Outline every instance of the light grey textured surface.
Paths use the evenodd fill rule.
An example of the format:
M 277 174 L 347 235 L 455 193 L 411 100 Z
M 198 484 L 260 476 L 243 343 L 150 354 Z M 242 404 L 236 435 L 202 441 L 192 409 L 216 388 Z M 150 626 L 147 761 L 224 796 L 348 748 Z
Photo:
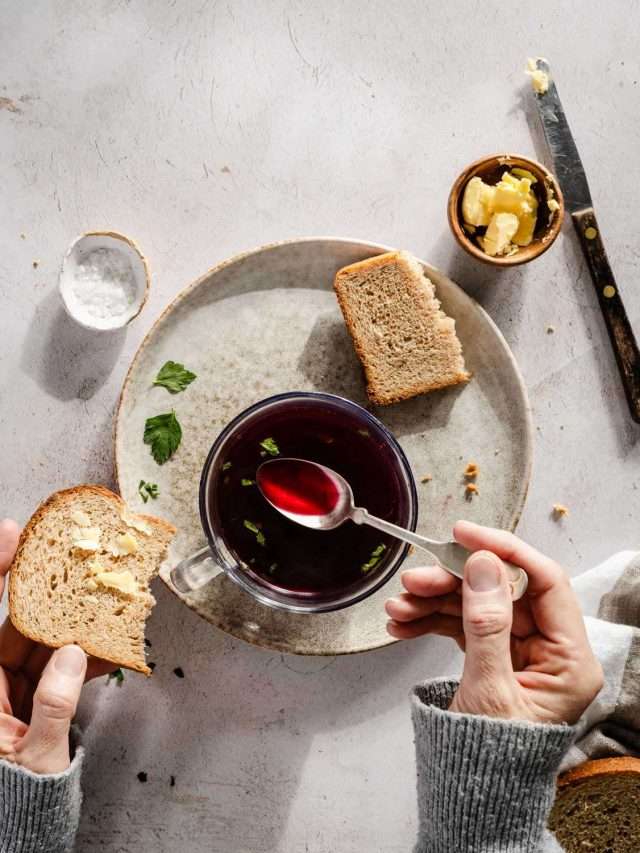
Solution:
M 476 264 L 457 249 L 446 225 L 445 206 L 450 183 L 468 161 L 497 149 L 545 156 L 522 69 L 527 54 L 549 57 L 586 166 L 608 252 L 632 320 L 640 324 L 637 215 L 640 73 L 637 45 L 640 11 L 632 2 L 566 4 L 496 5 L 473 2 L 229 2 L 3 2 L 0 35 L 0 155 L 3 165 L 0 243 L 1 354 L 0 415 L 2 504 L 0 511 L 25 521 L 38 499 L 72 482 L 111 480 L 111 421 L 125 369 L 145 330 L 176 291 L 222 258 L 255 245 L 298 235 L 332 233 L 404 246 L 450 274 L 488 309 L 515 350 L 528 385 L 537 426 L 533 481 L 520 532 L 577 572 L 619 548 L 636 545 L 640 509 L 638 428 L 629 419 L 588 275 L 568 225 L 552 249 L 532 266 L 501 274 Z M 413 681 L 453 670 L 459 660 L 448 642 L 431 639 L 350 658 L 318 660 L 286 658 L 228 640 L 158 588 L 159 605 L 149 625 L 157 674 L 149 683 L 130 675 L 121 689 L 99 683 L 88 688 L 81 716 L 89 729 L 85 805 L 79 850 L 118 853 L 144 850 L 231 853 L 408 852 L 415 834 L 413 749 L 407 695 Z M 103 226 L 136 237 L 151 263 L 153 289 L 143 315 L 125 332 L 97 339 L 71 325 L 54 295 L 58 265 L 69 242 L 82 231 Z M 560 526 L 548 518 L 552 502 L 568 503 L 572 515 Z M 135 779 L 139 769 L 150 773 L 146 786 Z M 177 664 L 185 669 L 184 681 L 171 674 Z

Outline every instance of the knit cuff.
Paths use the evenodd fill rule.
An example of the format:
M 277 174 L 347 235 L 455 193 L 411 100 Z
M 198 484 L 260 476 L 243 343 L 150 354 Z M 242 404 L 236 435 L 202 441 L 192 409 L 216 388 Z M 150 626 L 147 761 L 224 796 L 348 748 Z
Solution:
M 529 853 L 538 850 L 555 792 L 555 780 L 561 760 L 575 737 L 575 728 L 565 725 L 548 725 L 454 713 L 447 710 L 458 686 L 456 681 L 435 680 L 415 688 L 412 699 L 412 713 L 416 739 L 418 783 L 419 837 L 415 853 L 457 853 L 472 852 Z
M 0 850 L 4 853 L 38 853 L 45 850 L 49 853 L 65 853 L 72 849 L 79 820 L 81 800 L 80 779 L 84 750 L 79 747 L 69 768 L 63 773 L 40 775 L 0 759 Z

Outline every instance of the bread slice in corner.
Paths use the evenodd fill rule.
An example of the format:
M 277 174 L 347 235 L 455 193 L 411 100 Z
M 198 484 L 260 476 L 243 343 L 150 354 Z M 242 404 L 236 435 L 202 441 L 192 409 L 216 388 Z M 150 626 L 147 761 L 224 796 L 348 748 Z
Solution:
M 432 283 L 425 275 L 418 260 L 404 251 L 383 254 L 343 268 L 336 274 L 334 288 L 348 329 L 365 372 L 368 396 L 375 404 L 388 405 L 433 390 L 466 382 L 471 378 L 465 367 L 461 344 L 455 333 L 455 322 L 442 311 Z
M 556 798 L 547 823 L 564 850 L 570 853 L 582 851 L 608 851 L 615 853 L 638 853 L 640 846 L 640 758 L 628 756 L 590 760 L 563 774 L 558 778 Z
M 151 671 L 145 661 L 144 633 L 146 620 L 155 602 L 148 585 L 157 573 L 176 530 L 171 524 L 153 517 L 131 513 L 121 498 L 102 486 L 81 485 L 54 494 L 41 504 L 23 530 L 10 572 L 9 591 L 9 613 L 12 623 L 23 635 L 52 648 L 75 643 L 88 654 L 149 675 Z

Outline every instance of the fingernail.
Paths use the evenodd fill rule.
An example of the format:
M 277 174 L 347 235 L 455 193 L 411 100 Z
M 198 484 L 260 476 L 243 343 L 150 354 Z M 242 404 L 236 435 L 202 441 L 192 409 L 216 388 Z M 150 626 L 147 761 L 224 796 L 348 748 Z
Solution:
M 60 673 L 67 676 L 78 676 L 83 672 L 86 658 L 85 653 L 77 646 L 72 645 L 61 648 L 55 655 L 55 669 Z
M 481 592 L 496 589 L 500 583 L 500 574 L 499 567 L 495 558 L 487 554 L 481 552 L 471 557 L 468 562 L 467 567 L 467 580 L 472 590 Z

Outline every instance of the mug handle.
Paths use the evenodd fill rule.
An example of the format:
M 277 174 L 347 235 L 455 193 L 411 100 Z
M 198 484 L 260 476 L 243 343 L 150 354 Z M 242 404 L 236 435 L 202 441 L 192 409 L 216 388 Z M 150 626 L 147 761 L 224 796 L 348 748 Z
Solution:
M 206 546 L 192 555 L 184 559 L 170 571 L 170 579 L 177 590 L 182 593 L 187 593 L 199 589 L 223 571 L 220 565 L 214 560 L 210 548 Z

